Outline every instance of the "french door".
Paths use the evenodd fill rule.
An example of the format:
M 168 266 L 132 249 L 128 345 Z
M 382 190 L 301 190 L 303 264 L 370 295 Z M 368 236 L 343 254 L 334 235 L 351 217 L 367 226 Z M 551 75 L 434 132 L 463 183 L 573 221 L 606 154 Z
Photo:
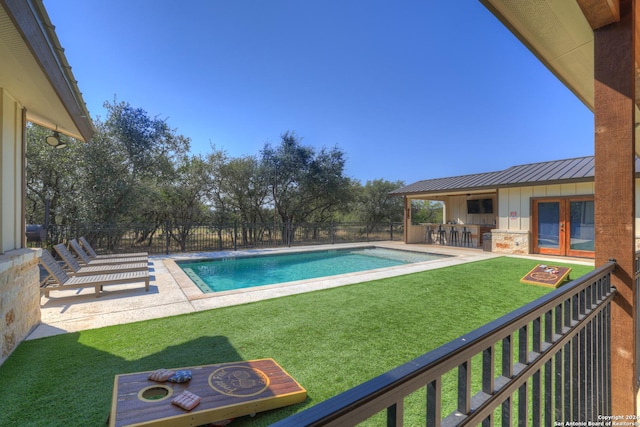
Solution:
M 580 198 L 556 198 L 534 199 L 532 209 L 533 226 L 532 231 L 534 253 L 567 256 L 594 257 L 594 203 L 592 197 L 582 197 Z

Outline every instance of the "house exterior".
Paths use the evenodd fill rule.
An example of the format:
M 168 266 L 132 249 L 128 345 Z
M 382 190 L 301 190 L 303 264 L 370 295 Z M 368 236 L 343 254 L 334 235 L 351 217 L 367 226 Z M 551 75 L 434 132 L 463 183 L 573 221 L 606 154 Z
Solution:
M 544 254 L 594 258 L 595 223 L 594 212 L 594 156 L 574 158 L 514 166 L 502 171 L 419 181 L 393 191 L 392 195 L 403 196 L 405 201 L 405 243 L 424 243 L 428 236 L 425 231 L 425 225 L 411 223 L 411 201 L 416 200 L 428 200 L 444 202 L 443 220 L 448 224 L 461 224 L 472 230 L 478 229 L 490 234 L 491 239 L 490 248 L 493 252 L 509 254 Z M 481 246 L 483 236 L 474 232 L 474 246 Z M 636 248 L 640 248 L 640 238 L 636 235 Z M 640 170 L 640 161 L 636 160 L 636 170 Z M 640 220 L 636 214 L 636 229 Z M 636 173 L 636 181 L 640 176 Z
M 88 141 L 92 136 L 94 128 L 72 72 L 41 0 L 0 0 L 0 254 L 0 364 L 4 361 L 17 346 L 40 321 L 40 295 L 38 257 L 39 250 L 26 249 L 25 228 L 25 218 L 26 180 L 25 175 L 26 125 L 29 121 L 83 141 Z

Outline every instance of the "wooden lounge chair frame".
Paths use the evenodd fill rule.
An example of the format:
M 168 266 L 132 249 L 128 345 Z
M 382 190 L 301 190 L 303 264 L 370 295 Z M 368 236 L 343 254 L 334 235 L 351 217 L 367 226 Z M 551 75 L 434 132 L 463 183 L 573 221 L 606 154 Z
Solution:
M 137 271 L 148 271 L 148 264 L 143 262 L 135 263 L 105 265 L 83 266 L 75 259 L 70 251 L 62 244 L 54 245 L 54 248 L 60 257 L 68 267 L 71 270 L 66 273 L 71 276 L 80 276 L 104 274 Z
M 83 250 L 88 254 L 91 259 L 103 259 L 116 258 L 135 257 L 148 256 L 147 252 L 126 253 L 120 254 L 112 254 L 98 255 L 84 236 L 79 237 L 79 242 Z
M 148 272 L 141 271 L 121 273 L 95 275 L 91 276 L 81 276 L 69 277 L 58 263 L 47 250 L 43 250 L 39 262 L 45 269 L 49 275 L 45 281 L 48 282 L 45 286 L 41 288 L 41 292 L 48 298 L 51 291 L 86 288 L 94 288 L 96 297 L 99 297 L 103 286 L 141 282 L 145 282 L 145 291 L 149 291 L 149 284 L 150 278 Z M 51 283 L 51 279 L 56 282 Z
M 69 243 L 74 252 L 78 255 L 79 263 L 92 266 L 101 265 L 105 265 L 122 264 L 144 262 L 148 262 L 148 257 L 144 256 L 136 257 L 124 257 L 101 259 L 91 259 L 87 253 L 83 250 L 78 242 L 74 239 L 69 242 Z

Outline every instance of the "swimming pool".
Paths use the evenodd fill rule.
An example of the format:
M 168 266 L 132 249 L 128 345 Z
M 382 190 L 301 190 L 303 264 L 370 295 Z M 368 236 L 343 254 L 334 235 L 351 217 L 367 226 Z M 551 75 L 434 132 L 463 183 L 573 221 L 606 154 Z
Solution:
M 449 255 L 405 251 L 373 247 L 366 248 L 338 249 L 280 254 L 232 257 L 191 261 L 178 261 L 178 265 L 204 293 L 218 292 L 309 279 L 397 266 L 445 258 Z

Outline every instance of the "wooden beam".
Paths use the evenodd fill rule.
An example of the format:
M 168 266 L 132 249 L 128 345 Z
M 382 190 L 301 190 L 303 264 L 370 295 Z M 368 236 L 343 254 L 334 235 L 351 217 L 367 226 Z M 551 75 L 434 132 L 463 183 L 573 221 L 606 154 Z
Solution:
M 636 106 L 640 107 L 640 65 L 636 61 L 635 68 L 635 73 L 636 91 L 635 98 Z M 640 58 L 640 25 L 634 25 L 634 48 L 635 58 Z M 640 8 L 634 6 L 634 19 L 636 23 L 640 22 Z M 640 155 L 640 151 L 636 150 L 638 155 Z M 638 117 L 637 120 L 640 120 Z
M 576 0 L 584 15 L 592 29 L 596 30 L 612 23 L 620 21 L 620 0 Z
M 21 218 L 20 231 L 21 237 L 20 244 L 20 248 L 27 248 L 27 242 L 25 230 L 26 230 L 26 214 L 27 192 L 27 174 L 26 170 L 27 162 L 27 112 L 26 108 L 22 108 L 21 113 L 21 134 L 20 155 L 21 163 L 20 167 L 21 185 Z
M 404 206 L 404 228 L 404 238 L 403 236 L 404 243 L 408 243 L 409 237 L 409 229 L 411 225 L 412 221 L 411 214 L 411 207 L 412 201 L 405 195 L 403 196 Z
M 621 0 L 620 5 L 620 21 L 594 30 L 595 178 L 595 257 L 596 267 L 614 258 L 618 265 L 612 276 L 612 285 L 618 290 L 612 306 L 611 341 L 611 360 L 612 414 L 631 415 L 636 412 L 636 383 L 637 375 L 635 351 L 637 314 L 635 280 L 635 181 L 634 176 L 635 146 L 635 61 L 634 36 L 636 21 L 633 11 L 635 0 Z

